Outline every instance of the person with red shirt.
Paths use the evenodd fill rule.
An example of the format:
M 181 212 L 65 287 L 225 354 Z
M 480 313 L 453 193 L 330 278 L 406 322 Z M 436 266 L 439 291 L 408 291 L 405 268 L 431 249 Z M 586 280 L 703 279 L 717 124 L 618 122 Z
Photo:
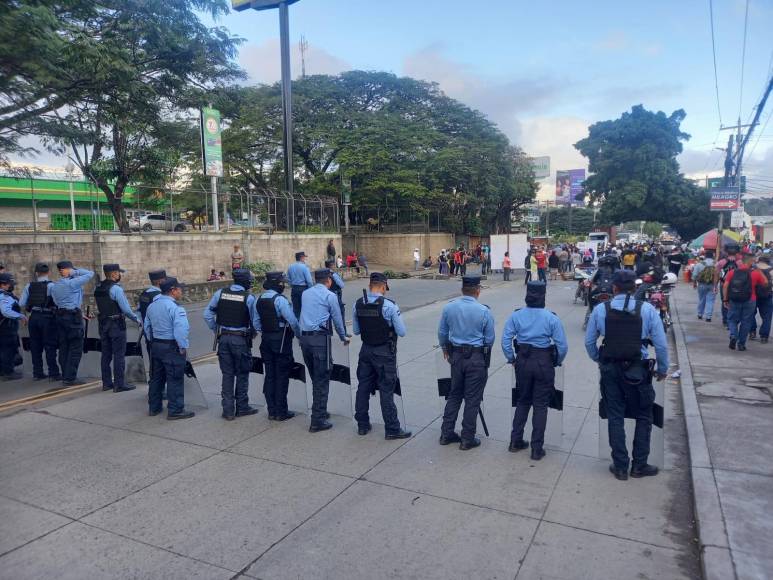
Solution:
M 722 293 L 724 289 L 724 284 L 727 273 L 732 269 L 739 267 L 742 263 L 742 258 L 740 248 L 737 244 L 728 244 L 725 246 L 726 256 L 718 260 L 715 270 L 714 279 L 714 293 L 720 292 L 722 321 L 723 326 L 727 327 L 727 320 L 728 310 L 726 306 L 726 301 Z
M 540 247 L 535 256 L 537 262 L 538 274 L 539 280 L 546 283 L 547 281 L 546 273 L 547 265 L 547 258 L 545 253 L 543 247 Z
M 754 255 L 746 250 L 742 255 L 743 261 L 742 265 L 728 271 L 725 277 L 723 289 L 723 302 L 728 311 L 729 347 L 732 350 L 746 351 L 746 342 L 756 310 L 757 286 L 767 286 L 767 279 L 763 273 L 751 267 L 754 261 Z

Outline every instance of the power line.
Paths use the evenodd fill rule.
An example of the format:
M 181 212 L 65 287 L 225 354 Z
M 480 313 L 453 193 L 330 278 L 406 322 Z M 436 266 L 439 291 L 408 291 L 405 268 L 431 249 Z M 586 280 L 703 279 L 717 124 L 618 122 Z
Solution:
M 745 60 L 745 55 L 747 42 L 748 22 L 749 0 L 746 0 L 745 14 L 744 27 L 743 42 L 741 66 L 740 88 L 739 109 L 738 117 L 740 121 L 741 116 L 743 97 L 744 76 Z
M 720 125 L 722 124 L 721 110 L 720 105 L 718 82 L 715 39 L 713 8 L 713 0 L 709 0 L 710 16 L 710 22 L 712 45 L 713 62 L 715 81 L 715 87 L 717 106 Z

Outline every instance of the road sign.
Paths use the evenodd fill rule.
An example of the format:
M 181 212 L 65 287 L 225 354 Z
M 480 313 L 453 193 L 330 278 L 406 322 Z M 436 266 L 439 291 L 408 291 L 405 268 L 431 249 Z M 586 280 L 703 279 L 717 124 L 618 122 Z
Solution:
M 744 227 L 744 213 L 743 209 L 738 211 L 734 211 L 731 213 L 730 226 L 731 228 L 735 228 L 739 229 Z
M 541 156 L 539 157 L 534 157 L 528 158 L 533 171 L 535 179 L 540 179 L 545 178 L 550 176 L 550 156 Z
M 222 156 L 221 135 L 220 112 L 215 109 L 205 107 L 201 109 L 201 140 L 202 146 L 203 164 L 206 176 L 224 177 Z
M 711 190 L 710 210 L 715 211 L 730 211 L 740 209 L 740 194 L 737 188 L 717 188 Z
M 724 177 L 716 177 L 714 178 L 707 178 L 707 187 L 709 190 L 718 189 L 724 189 Z M 747 193 L 746 184 L 746 176 L 741 176 L 741 193 Z

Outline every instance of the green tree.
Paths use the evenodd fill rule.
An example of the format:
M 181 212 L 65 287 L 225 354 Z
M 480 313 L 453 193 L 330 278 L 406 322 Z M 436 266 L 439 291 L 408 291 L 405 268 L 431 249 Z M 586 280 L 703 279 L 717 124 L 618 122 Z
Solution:
M 648 111 L 641 105 L 637 105 L 617 119 L 599 122 L 589 127 L 589 136 L 574 145 L 589 162 L 590 177 L 585 181 L 585 189 L 592 199 L 602 201 L 601 217 L 604 221 L 615 223 L 628 220 L 657 221 L 670 224 L 685 238 L 691 238 L 712 226 L 714 217 L 708 209 L 709 193 L 681 175 L 676 157 L 682 150 L 682 143 L 690 137 L 679 128 L 686 115 L 681 108 L 670 115 Z

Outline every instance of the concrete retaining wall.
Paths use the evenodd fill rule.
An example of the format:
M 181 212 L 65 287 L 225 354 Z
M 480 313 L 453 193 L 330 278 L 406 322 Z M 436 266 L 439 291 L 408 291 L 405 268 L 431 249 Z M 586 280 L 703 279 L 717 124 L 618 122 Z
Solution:
M 454 246 L 454 235 L 447 233 L 415 233 L 399 234 L 364 233 L 344 235 L 344 251 L 354 249 L 367 257 L 369 263 L 382 264 L 403 268 L 413 268 L 413 250 L 419 247 L 422 260 L 428 255 L 436 259 L 442 249 L 447 249 Z

